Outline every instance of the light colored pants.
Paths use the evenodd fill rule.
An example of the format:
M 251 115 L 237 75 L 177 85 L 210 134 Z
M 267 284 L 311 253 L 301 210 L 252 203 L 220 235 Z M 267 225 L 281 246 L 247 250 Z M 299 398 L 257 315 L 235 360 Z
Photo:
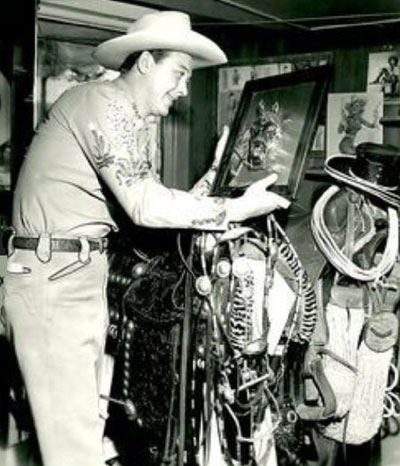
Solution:
M 99 415 L 99 384 L 105 336 L 108 319 L 106 291 L 108 269 L 106 253 L 90 252 L 90 263 L 68 275 L 52 281 L 48 278 L 57 271 L 77 260 L 76 253 L 53 252 L 51 260 L 47 264 L 39 261 L 34 251 L 17 250 L 9 257 L 7 267 L 8 271 L 5 277 L 5 308 L 10 327 L 10 336 L 13 341 L 30 402 L 44 466 L 104 466 L 102 447 L 102 438 L 104 422 Z

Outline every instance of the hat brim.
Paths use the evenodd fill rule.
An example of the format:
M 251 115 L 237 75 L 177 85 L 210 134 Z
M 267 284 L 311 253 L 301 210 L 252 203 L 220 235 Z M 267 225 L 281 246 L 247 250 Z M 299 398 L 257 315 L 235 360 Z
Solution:
M 352 169 L 356 160 L 356 156 L 337 155 L 329 157 L 325 163 L 325 172 L 337 180 L 352 187 L 356 190 L 364 192 L 368 195 L 372 196 L 396 208 L 400 207 L 400 192 L 399 188 L 391 189 L 368 181 L 358 177 L 353 174 Z
M 179 32 L 164 34 L 160 31 L 153 31 L 140 31 L 124 35 L 107 41 L 101 44 L 95 49 L 94 58 L 103 66 L 110 69 L 118 70 L 127 57 L 132 53 L 147 50 L 154 50 L 158 49 L 176 51 L 186 53 L 193 57 L 193 69 L 219 65 L 223 64 L 227 62 L 227 58 L 224 52 L 213 41 L 202 35 L 194 31 Z

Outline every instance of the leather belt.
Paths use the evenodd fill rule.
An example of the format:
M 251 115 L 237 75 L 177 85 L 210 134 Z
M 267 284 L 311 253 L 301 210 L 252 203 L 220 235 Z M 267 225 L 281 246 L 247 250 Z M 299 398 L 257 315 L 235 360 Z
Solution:
M 51 251 L 62 252 L 77 252 L 81 251 L 82 245 L 80 239 L 65 239 L 51 238 L 50 243 Z M 39 238 L 27 237 L 21 237 L 17 236 L 13 238 L 12 244 L 14 248 L 20 249 L 31 250 L 36 250 L 39 242 Z M 107 249 L 108 243 L 108 238 L 100 238 L 98 239 L 88 239 L 89 246 L 91 251 L 100 250 L 98 251 L 102 252 Z

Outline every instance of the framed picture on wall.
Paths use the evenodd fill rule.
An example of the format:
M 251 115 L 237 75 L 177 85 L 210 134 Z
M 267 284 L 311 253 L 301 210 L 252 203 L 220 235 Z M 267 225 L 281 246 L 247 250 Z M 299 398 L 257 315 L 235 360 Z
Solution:
M 323 66 L 256 80 L 248 81 L 245 85 L 212 191 L 213 195 L 235 196 L 241 194 L 246 187 L 272 173 L 278 174 L 278 179 L 272 189 L 290 198 L 295 198 L 304 170 L 306 160 L 312 146 L 317 128 L 320 110 L 326 96 L 328 81 L 331 74 L 331 66 Z
M 400 98 L 400 46 L 394 49 L 389 51 L 374 52 L 369 54 L 368 67 L 368 80 L 367 91 L 382 92 L 386 100 L 387 99 Z

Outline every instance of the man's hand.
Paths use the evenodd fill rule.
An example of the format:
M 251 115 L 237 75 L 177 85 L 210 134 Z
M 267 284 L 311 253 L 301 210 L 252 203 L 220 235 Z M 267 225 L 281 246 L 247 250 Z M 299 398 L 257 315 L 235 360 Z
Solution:
M 219 166 L 221 159 L 225 149 L 229 134 L 229 126 L 225 125 L 224 125 L 222 129 L 222 133 L 219 139 L 215 150 L 213 163 L 212 164 L 212 168 L 216 170 Z
M 290 202 L 281 196 L 268 190 L 271 185 L 276 182 L 278 177 L 276 174 L 272 174 L 263 179 L 256 182 L 249 186 L 241 197 L 234 199 L 230 199 L 228 202 L 228 216 L 230 221 L 242 221 L 250 218 L 268 214 L 276 209 L 284 208 L 285 209 L 289 207 Z
M 229 134 L 229 126 L 224 125 L 222 132 L 217 144 L 214 155 L 214 159 L 210 168 L 206 173 L 192 188 L 190 192 L 198 196 L 207 196 L 209 195 L 217 173 L 222 156 L 224 152 L 227 141 Z

